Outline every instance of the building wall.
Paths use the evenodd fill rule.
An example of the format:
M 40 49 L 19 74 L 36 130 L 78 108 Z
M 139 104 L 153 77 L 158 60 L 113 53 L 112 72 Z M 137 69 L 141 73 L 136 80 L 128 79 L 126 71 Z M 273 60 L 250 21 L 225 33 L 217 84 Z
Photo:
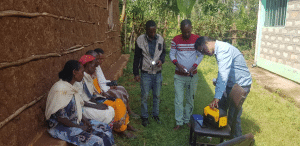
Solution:
M 63 67 L 66 61 L 73 59 L 78 60 L 86 51 L 100 47 L 104 50 L 108 57 L 102 66 L 104 71 L 109 69 L 111 65 L 121 56 L 121 49 L 119 26 L 119 0 L 19 0 L 1 0 L 0 3 L 0 104 L 0 122 L 1 122 L 25 105 L 37 98 L 47 93 L 55 82 L 58 81 L 58 73 Z M 45 115 L 44 117 L 45 104 L 47 96 L 44 96 L 41 100 L 18 115 L 0 129 L 0 146 L 17 146 L 24 145 L 34 137 L 38 130 L 45 126 Z M 45 12 L 60 17 L 45 16 L 31 17 L 15 15 L 16 16 L 3 16 L 7 10 L 12 10 L 19 11 L 23 14 L 41 13 Z M 39 58 L 16 65 L 1 68 L 1 65 L 12 62 L 21 61 L 39 55 L 46 55 L 46 57 Z M 72 46 L 82 46 L 77 50 L 65 54 Z M 113 10 L 111 12 L 107 7 L 111 1 Z M 49 56 L 49 53 L 55 53 L 60 55 L 54 56 Z
M 289 0 L 287 7 L 287 15 L 286 20 L 285 27 L 263 27 L 264 15 L 264 9 L 262 5 L 260 20 L 262 24 L 257 25 L 262 28 L 257 30 L 259 31 L 261 40 L 256 42 L 260 43 L 259 48 L 255 51 L 259 53 L 258 56 L 257 63 L 263 67 L 269 70 L 284 76 L 293 80 L 300 83 L 300 22 L 300 0 Z

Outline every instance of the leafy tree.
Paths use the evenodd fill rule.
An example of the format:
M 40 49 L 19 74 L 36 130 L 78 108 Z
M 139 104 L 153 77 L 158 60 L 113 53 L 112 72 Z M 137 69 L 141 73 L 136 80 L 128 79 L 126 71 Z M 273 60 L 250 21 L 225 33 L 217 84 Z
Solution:
M 236 34 L 236 38 L 247 38 L 245 39 L 237 39 L 237 45 L 247 48 L 251 48 L 251 43 L 254 43 L 257 20 L 258 4 L 259 0 L 126 0 L 126 8 L 127 24 L 123 24 L 127 27 L 127 42 L 134 42 L 135 38 L 146 32 L 144 27 L 147 20 L 154 20 L 157 24 L 157 33 L 163 35 L 167 40 L 172 38 L 180 33 L 180 30 L 178 24 L 183 18 L 187 18 L 191 20 L 193 24 L 193 32 L 201 36 L 205 35 L 220 40 L 231 42 L 233 34 Z M 122 39 L 124 39 L 124 34 L 122 34 Z M 121 2 L 125 1 L 125 0 L 118 0 Z M 125 27 L 123 27 L 123 33 Z
M 187 16 L 187 18 L 190 18 L 190 15 L 194 5 L 196 1 L 197 0 L 177 0 L 177 4 L 178 8 L 180 11 L 181 12 Z

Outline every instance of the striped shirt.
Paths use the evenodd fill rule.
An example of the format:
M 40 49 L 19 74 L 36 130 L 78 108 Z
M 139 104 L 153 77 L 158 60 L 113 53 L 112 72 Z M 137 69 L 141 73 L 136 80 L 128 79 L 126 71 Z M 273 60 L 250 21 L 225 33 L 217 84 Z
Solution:
M 199 65 L 203 58 L 203 56 L 199 51 L 195 50 L 194 45 L 199 36 L 194 34 L 191 34 L 190 38 L 188 40 L 184 40 L 182 39 L 182 35 L 178 35 L 174 37 L 171 43 L 170 58 L 173 63 L 177 62 L 182 65 L 188 70 L 193 66 L 197 67 Z M 176 70 L 178 70 L 177 68 L 176 66 Z

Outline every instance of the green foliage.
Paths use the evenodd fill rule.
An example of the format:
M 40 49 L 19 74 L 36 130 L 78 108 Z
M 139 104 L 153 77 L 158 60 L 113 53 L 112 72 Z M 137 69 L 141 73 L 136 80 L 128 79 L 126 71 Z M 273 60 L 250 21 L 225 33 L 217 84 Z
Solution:
M 177 16 L 180 12 L 177 6 L 177 4 L 176 0 L 127 0 L 126 7 L 127 22 L 122 29 L 121 41 L 124 42 L 125 34 L 124 36 L 125 29 L 125 25 L 127 29 L 127 42 L 129 42 L 131 33 L 134 29 L 134 37 L 136 38 L 140 35 L 144 33 L 145 33 L 145 23 L 149 20 L 153 20 L 156 22 L 157 26 L 157 33 L 163 35 L 167 36 L 175 30 L 177 25 Z
M 145 33 L 145 23 L 149 20 L 154 20 L 157 25 L 157 33 L 165 36 L 165 39 L 171 40 L 175 36 L 181 33 L 178 24 L 182 19 L 187 18 L 191 20 L 193 25 L 193 33 L 197 34 L 201 36 L 206 36 L 231 43 L 233 34 L 233 23 L 236 27 L 236 31 L 237 43 L 236 45 L 239 49 L 244 50 L 254 49 L 252 44 L 254 43 L 256 32 L 258 5 L 259 0 L 246 0 L 248 1 L 240 0 L 198 0 L 127 0 L 127 6 L 126 11 L 128 23 L 123 25 L 127 27 L 127 42 L 129 42 L 130 36 L 133 29 L 135 38 L 144 33 Z M 124 41 L 124 33 L 121 37 L 122 41 Z M 179 14 L 181 15 L 179 21 L 178 18 Z M 125 27 L 123 27 L 123 34 Z
M 190 15 L 194 5 L 196 1 L 197 0 L 177 0 L 177 4 L 178 8 L 180 11 L 181 12 L 187 16 L 188 16 Z
M 195 4 L 191 19 L 192 19 L 193 23 L 194 33 L 195 33 L 201 36 L 208 36 L 214 39 L 225 41 L 231 43 L 233 35 L 237 40 L 237 44 L 234 45 L 242 51 L 252 49 L 254 49 L 252 45 L 255 40 L 257 20 L 258 4 L 259 0 L 249 0 L 245 1 L 239 0 L 208 0 L 204 1 L 199 1 Z

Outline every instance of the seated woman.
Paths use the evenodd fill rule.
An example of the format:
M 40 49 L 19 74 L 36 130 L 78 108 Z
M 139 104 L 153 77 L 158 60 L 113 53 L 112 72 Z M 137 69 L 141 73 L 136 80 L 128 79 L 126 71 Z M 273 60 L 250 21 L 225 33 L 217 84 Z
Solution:
M 100 66 L 105 58 L 104 56 L 104 52 L 102 49 L 98 48 L 94 50 L 94 52 L 91 50 L 86 53 L 93 56 L 97 59 L 98 66 L 97 64 L 95 75 L 97 79 L 95 79 L 95 84 L 96 88 L 98 85 L 101 89 L 101 92 L 98 88 L 98 91 L 105 95 L 112 96 L 122 99 L 122 101 L 126 104 L 127 108 L 127 110 L 131 116 L 135 118 L 139 118 L 139 116 L 132 111 L 129 105 L 129 95 L 126 90 L 123 86 L 108 86 L 104 83 L 109 82 L 111 81 L 106 79 Z
M 86 91 L 94 89 L 93 88 L 93 87 L 86 84 L 90 79 L 86 72 L 90 72 L 91 70 L 95 69 L 95 65 L 93 61 L 92 60 L 94 59 L 93 56 L 88 55 L 84 55 L 79 61 L 83 66 L 84 70 L 83 78 L 80 82 L 76 82 L 75 81 L 74 86 L 78 88 L 80 96 L 84 102 L 83 109 L 83 115 L 89 119 L 93 119 L 110 125 L 112 129 L 114 120 L 115 112 L 112 106 L 107 106 L 107 105 L 102 103 L 98 104 L 98 103 L 94 101 L 93 94 L 92 95 L 88 95 L 87 96 Z
M 94 74 L 95 70 L 95 65 L 96 61 L 94 57 L 90 55 L 83 55 L 79 61 L 83 66 L 84 64 L 84 76 L 82 82 L 77 82 L 73 85 L 77 87 L 78 87 L 80 91 L 82 99 L 85 101 L 85 106 L 86 104 L 107 105 L 113 108 L 115 112 L 113 126 L 114 131 L 124 135 L 129 138 L 135 138 L 135 137 L 132 133 L 125 131 L 128 127 L 129 130 L 135 130 L 134 128 L 129 125 L 129 116 L 127 113 L 126 107 L 124 103 L 121 99 L 117 99 L 113 97 L 109 97 L 101 96 L 103 95 L 97 93 L 94 85 L 93 82 L 92 74 Z M 89 114 L 94 115 L 96 114 L 89 112 Z M 94 118 L 88 115 L 86 115 L 89 117 Z
M 69 60 L 65 65 L 63 70 L 59 74 L 60 80 L 54 84 L 50 91 L 47 98 L 45 115 L 48 123 L 48 131 L 52 137 L 60 139 L 66 141 L 75 145 L 86 146 L 110 146 L 114 144 L 114 141 L 111 129 L 107 124 L 97 121 L 93 120 L 89 120 L 82 115 L 82 108 L 83 102 L 78 92 L 77 88 L 73 86 L 75 81 L 81 81 L 83 77 L 83 68 L 78 61 L 74 60 Z

